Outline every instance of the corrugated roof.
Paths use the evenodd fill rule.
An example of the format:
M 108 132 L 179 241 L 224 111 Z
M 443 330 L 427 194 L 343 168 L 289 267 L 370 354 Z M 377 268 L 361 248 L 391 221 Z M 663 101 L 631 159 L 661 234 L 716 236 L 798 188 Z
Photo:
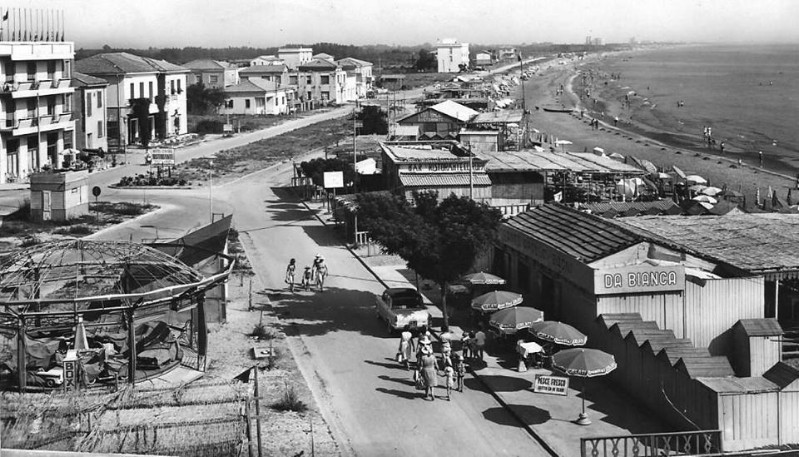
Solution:
M 267 81 L 261 78 L 251 77 L 246 79 L 242 79 L 238 84 L 226 87 L 223 92 L 228 93 L 274 92 L 277 90 L 277 85 L 275 82 Z
M 186 63 L 182 66 L 192 70 L 223 70 L 235 68 L 236 67 L 227 62 L 219 61 L 211 59 L 196 59 Z
M 75 62 L 75 69 L 80 72 L 91 75 L 108 74 L 149 73 L 161 73 L 165 72 L 169 73 L 188 72 L 190 71 L 186 68 L 161 60 L 137 56 L 129 53 L 121 52 L 117 53 L 101 53 Z
M 530 150 L 517 151 L 481 152 L 480 155 L 489 161 L 486 167 L 489 172 L 510 172 L 523 171 L 552 172 L 567 171 L 585 173 L 596 173 L 617 174 L 629 176 L 639 176 L 645 174 L 644 171 L 606 157 L 597 156 L 593 154 L 565 152 L 561 153 L 547 152 L 538 152 Z
M 625 249 L 640 242 L 643 239 L 601 217 L 590 215 L 559 204 L 546 204 L 517 215 L 503 224 L 500 229 L 505 230 L 509 229 L 518 231 L 527 236 L 561 251 L 585 263 L 589 263 Z
M 651 211 L 656 211 L 661 214 L 674 214 L 673 211 L 677 211 L 682 212 L 682 210 L 672 199 L 664 199 L 655 201 L 641 202 L 614 202 L 584 203 L 580 204 L 580 209 L 588 211 L 594 214 L 603 215 L 612 214 L 611 212 L 618 214 L 626 213 L 631 210 L 635 212 L 639 215 L 644 214 L 652 215 Z
M 108 82 L 104 79 L 96 77 L 75 71 L 72 74 L 71 86 L 74 87 L 97 86 L 108 85 Z
M 622 224 L 634 229 L 642 229 L 641 235 L 653 238 L 659 237 L 684 246 L 703 255 L 729 264 L 755 274 L 765 274 L 773 277 L 792 278 L 799 277 L 799 214 L 767 213 L 760 214 L 730 214 L 723 216 L 686 217 L 676 216 L 647 216 L 618 220 Z
M 773 318 L 764 318 L 760 319 L 740 319 L 737 324 L 740 325 L 748 336 L 779 336 L 783 334 L 783 330 L 777 320 Z
M 778 391 L 779 387 L 774 383 L 763 377 L 749 377 L 745 378 L 731 377 L 698 377 L 696 380 L 706 386 L 713 391 L 720 394 L 729 393 L 753 393 Z
M 412 187 L 459 186 L 468 186 L 470 183 L 470 177 L 469 173 L 403 173 L 399 175 L 400 181 L 403 186 Z M 474 186 L 490 186 L 491 182 L 487 175 L 479 173 L 474 173 L 471 178 L 471 181 Z
M 510 110 L 503 110 L 480 113 L 470 121 L 470 124 L 495 124 L 520 123 L 523 119 L 523 110 L 519 109 L 514 109 Z
M 799 379 L 799 370 L 783 362 L 777 362 L 774 366 L 764 373 L 763 377 L 774 383 L 782 389 L 790 385 Z
M 479 114 L 478 112 L 472 109 L 450 100 L 446 100 L 429 108 L 456 119 L 462 122 L 467 122 L 475 116 Z
M 672 347 L 663 349 L 658 353 L 658 357 L 665 357 L 671 365 L 675 365 L 679 360 L 689 358 L 706 358 L 711 356 L 707 347 Z

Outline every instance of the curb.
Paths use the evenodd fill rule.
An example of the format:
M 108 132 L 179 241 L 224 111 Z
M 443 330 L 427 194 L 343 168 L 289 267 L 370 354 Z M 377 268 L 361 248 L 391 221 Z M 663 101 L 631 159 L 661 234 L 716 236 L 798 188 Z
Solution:
M 525 429 L 529 435 L 533 437 L 551 457 L 560 457 L 549 444 L 528 425 L 523 420 L 502 398 L 485 383 L 478 373 L 477 373 L 470 367 L 468 371 L 499 404 Z M 386 283 L 377 274 L 346 242 L 344 245 L 347 249 L 384 287 L 388 287 Z M 305 200 L 300 199 L 301 202 L 308 211 L 314 212 L 314 217 L 322 223 L 326 227 L 329 225 L 309 206 Z M 440 334 L 432 329 L 430 331 L 437 340 L 441 341 Z

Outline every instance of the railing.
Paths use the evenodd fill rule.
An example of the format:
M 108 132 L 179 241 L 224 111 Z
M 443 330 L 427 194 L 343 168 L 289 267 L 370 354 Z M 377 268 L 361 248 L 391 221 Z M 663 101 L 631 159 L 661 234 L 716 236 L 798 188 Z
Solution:
M 359 232 L 355 232 L 355 244 L 358 245 L 366 245 L 370 243 L 371 243 L 371 239 L 370 239 L 368 231 L 357 231 Z
M 581 438 L 581 457 L 660 457 L 688 455 L 710 455 L 722 453 L 723 449 L 720 430 L 707 430 L 703 431 L 650 434 L 603 437 Z

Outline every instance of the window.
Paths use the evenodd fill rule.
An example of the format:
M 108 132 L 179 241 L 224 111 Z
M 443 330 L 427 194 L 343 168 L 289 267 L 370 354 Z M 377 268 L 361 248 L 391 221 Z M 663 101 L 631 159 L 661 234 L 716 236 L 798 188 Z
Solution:
M 329 84 L 330 82 L 330 76 L 328 75 L 322 75 L 321 78 L 321 84 Z
M 52 96 L 47 98 L 47 115 L 51 116 L 55 114 L 55 107 L 56 103 L 55 96 Z
M 92 107 L 93 109 L 92 96 L 93 94 L 90 92 L 86 92 L 86 116 L 91 118 L 92 114 Z
M 103 125 L 102 121 L 98 121 L 97 124 L 97 137 L 99 138 L 103 138 Z
M 139 98 L 145 98 L 145 89 L 144 82 L 140 82 L 139 85 Z
M 307 93 L 307 100 L 311 100 L 312 98 L 312 93 L 313 92 L 309 91 Z
M 227 108 L 233 109 L 234 100 L 232 99 L 226 101 Z
M 97 104 L 97 108 L 102 108 L 103 106 L 103 96 L 102 92 L 97 92 L 96 94 Z
M 209 84 L 215 85 L 218 84 L 218 75 L 209 75 Z
M 312 75 L 308 75 L 306 78 L 306 83 L 309 85 L 313 84 L 312 79 Z
M 176 92 L 175 85 L 175 80 L 170 80 L 170 85 L 171 93 L 173 96 Z
M 31 81 L 35 80 L 36 70 L 36 62 L 28 62 L 27 65 L 27 81 Z
M 72 112 L 73 110 L 73 94 L 65 94 L 63 100 L 63 112 Z
M 36 104 L 36 100 L 32 98 L 28 99 L 27 100 L 27 118 L 31 119 L 35 117 Z
M 329 100 L 330 98 L 330 93 L 327 91 L 322 91 L 321 94 L 321 99 L 324 100 Z
M 14 61 L 5 61 L 3 67 L 4 67 L 5 81 L 8 82 L 14 81 L 13 80 L 15 72 L 15 66 L 13 62 Z
M 251 105 L 251 101 L 250 99 L 246 99 L 245 102 L 245 109 L 249 109 Z
M 48 61 L 47 64 L 48 79 L 52 80 L 55 79 L 56 66 L 56 62 L 54 61 Z
M 290 75 L 289 78 L 289 84 L 292 85 L 297 85 L 298 83 L 298 76 L 296 75 Z
M 153 86 L 153 82 L 149 82 L 148 85 L 148 91 L 149 89 L 148 96 L 149 97 L 151 104 L 154 100 L 154 95 Z
M 130 92 L 129 97 L 130 99 L 134 99 L 135 97 L 135 87 L 134 83 L 130 83 Z
M 181 84 L 181 80 L 178 79 L 177 82 L 177 92 L 180 93 L 182 92 Z

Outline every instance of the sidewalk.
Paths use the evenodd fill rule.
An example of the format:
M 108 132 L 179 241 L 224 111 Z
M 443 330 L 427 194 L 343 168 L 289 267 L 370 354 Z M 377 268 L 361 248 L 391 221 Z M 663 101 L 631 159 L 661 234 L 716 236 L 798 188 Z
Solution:
M 610 382 L 599 378 L 588 379 L 585 384 L 586 390 L 585 409 L 593 424 L 586 426 L 577 425 L 575 421 L 582 408 L 583 394 L 583 379 L 571 378 L 567 396 L 533 393 L 533 385 L 536 375 L 560 375 L 547 369 L 529 369 L 525 372 L 518 372 L 518 358 L 513 354 L 508 361 L 501 356 L 494 355 L 490 345 L 483 364 L 472 367 L 464 383 L 466 388 L 488 390 L 506 410 L 510 412 L 529 433 L 554 455 L 568 457 L 581 455 L 580 438 L 666 432 L 673 431 L 646 411 L 639 409 L 634 401 L 621 391 L 613 388 Z M 403 273 L 407 269 L 402 261 L 394 261 L 384 265 L 379 256 L 362 257 L 352 249 L 352 253 L 382 283 L 388 287 L 415 286 Z M 442 311 L 425 296 L 425 301 L 433 318 L 434 327 L 439 327 L 443 319 Z M 318 203 L 305 202 L 305 206 L 326 226 L 332 222 L 325 216 L 324 209 L 317 209 Z M 449 331 L 459 338 L 464 329 L 450 324 Z M 430 292 L 430 296 L 436 297 L 438 292 L 434 287 Z M 420 291 L 425 295 L 425 286 Z

